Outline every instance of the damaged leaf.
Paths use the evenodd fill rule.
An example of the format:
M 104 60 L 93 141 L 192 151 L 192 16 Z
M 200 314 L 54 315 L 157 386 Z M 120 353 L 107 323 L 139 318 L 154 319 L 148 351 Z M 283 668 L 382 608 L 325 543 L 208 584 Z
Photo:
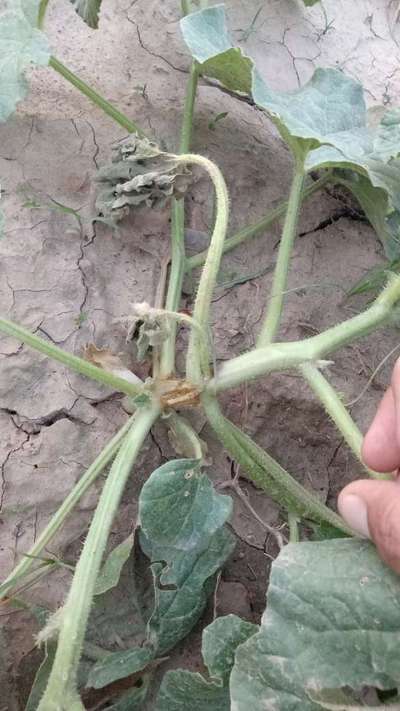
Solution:
M 145 302 L 139 302 L 132 305 L 132 314 L 126 319 L 127 325 L 127 342 L 134 340 L 137 348 L 137 361 L 142 362 L 146 357 L 150 349 L 161 345 L 168 337 L 170 332 L 169 319 L 161 310 L 153 308 Z
M 88 26 L 94 29 L 98 29 L 98 23 L 100 8 L 102 0 L 70 0 L 74 8 L 77 13 L 84 21 Z
M 99 349 L 93 344 L 89 344 L 84 348 L 83 357 L 89 362 L 115 375 L 135 384 L 141 383 L 140 379 L 131 371 L 126 367 L 119 356 L 113 353 L 108 349 Z
M 376 686 L 382 689 L 392 689 L 400 684 L 400 665 L 396 651 L 400 632 L 400 588 L 398 576 L 381 561 L 373 545 L 366 541 L 354 539 L 339 539 L 313 543 L 287 544 L 273 564 L 267 598 L 267 608 L 264 614 L 260 631 L 239 647 L 230 681 L 232 706 L 237 711 L 260 711 L 269 708 L 285 711 L 317 711 L 320 707 L 309 696 L 325 689 L 337 689 L 348 687 L 358 690 L 365 686 Z
M 161 206 L 173 196 L 178 199 L 184 195 L 189 185 L 190 173 L 184 166 L 179 165 L 167 154 L 162 152 L 155 143 L 137 136 L 131 136 L 115 148 L 112 163 L 101 168 L 97 174 L 96 181 L 100 187 L 96 202 L 96 207 L 101 217 L 116 223 L 129 214 L 130 209 L 142 207 L 156 207 Z
M 47 65 L 50 58 L 50 52 L 46 37 L 37 27 L 39 0 L 14 0 L 6 3 L 6 11 L 0 15 L 0 122 L 4 122 L 14 111 L 18 103 L 26 96 L 28 89 L 28 83 L 25 77 L 25 72 L 31 64 Z

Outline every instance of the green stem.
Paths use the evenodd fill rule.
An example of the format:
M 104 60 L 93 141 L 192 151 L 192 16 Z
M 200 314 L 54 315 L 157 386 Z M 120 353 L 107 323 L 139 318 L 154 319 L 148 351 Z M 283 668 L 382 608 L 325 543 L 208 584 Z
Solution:
M 178 200 L 173 199 L 171 213 L 171 266 L 168 287 L 165 304 L 166 308 L 171 311 L 178 311 L 180 304 L 181 294 L 186 262 L 184 236 L 184 199 Z M 198 74 L 197 65 L 193 62 L 191 66 L 189 79 L 187 84 L 180 143 L 179 152 L 185 154 L 190 150 L 192 134 L 195 101 L 198 82 Z M 167 377 L 175 371 L 175 348 L 177 324 L 173 322 L 167 341 L 162 345 L 160 365 L 160 376 Z
M 284 292 L 286 288 L 290 259 L 297 230 L 298 220 L 302 197 L 305 175 L 303 164 L 296 163 L 287 209 L 278 255 L 267 312 L 264 321 L 257 343 L 257 347 L 262 347 L 273 341 L 279 327 L 283 306 Z
M 198 459 L 201 463 L 203 459 L 203 452 L 200 438 L 187 420 L 173 411 L 167 415 L 166 423 L 179 444 L 180 454 L 185 457 L 192 459 Z
M 288 514 L 289 536 L 289 543 L 296 543 L 300 542 L 299 530 L 298 525 L 300 520 L 298 516 L 292 512 L 289 511 Z
M 131 427 L 134 418 L 130 418 L 120 430 L 110 441 L 93 463 L 87 470 L 63 502 L 48 524 L 36 540 L 34 545 L 29 551 L 28 555 L 33 557 L 25 557 L 25 555 L 0 587 L 0 599 L 9 594 L 9 592 L 21 578 L 27 574 L 35 562 L 35 557 L 39 556 L 64 523 L 64 521 L 79 501 L 96 479 L 117 453 L 122 441 Z
M 45 17 L 48 6 L 49 0 L 41 0 L 40 3 L 38 13 L 37 27 L 41 30 L 43 29 Z
M 363 437 L 359 429 L 344 405 L 336 391 L 314 364 L 310 363 L 305 363 L 300 366 L 300 371 L 312 390 L 322 403 L 326 411 L 333 421 L 346 442 L 357 458 L 363 465 L 370 477 L 377 479 L 392 479 L 391 475 L 374 472 L 364 465 L 361 455 L 361 449 Z
M 244 242 L 263 233 L 274 223 L 279 219 L 286 214 L 288 207 L 288 202 L 286 201 L 270 211 L 265 216 L 255 223 L 242 229 L 229 238 L 224 241 L 223 252 L 225 254 Z M 310 198 L 316 192 L 321 189 L 332 180 L 331 172 L 327 171 L 320 179 L 314 182 L 303 190 L 301 198 L 302 202 Z M 186 260 L 186 273 L 195 268 L 202 266 L 206 261 L 208 250 L 205 250 L 190 257 Z
M 85 360 L 65 351 L 64 350 L 32 333 L 26 329 L 4 318 L 0 318 L 0 331 L 10 336 L 53 359 L 64 364 L 70 369 L 76 372 L 108 386 L 127 395 L 134 396 L 141 392 L 143 388 L 122 378 L 100 368 Z
M 202 397 L 202 401 L 209 423 L 232 458 L 236 460 L 246 472 L 248 476 L 274 500 L 289 511 L 301 517 L 320 522 L 324 521 L 344 532 L 351 535 L 351 531 L 340 517 L 323 504 L 314 494 L 308 491 L 287 472 L 267 453 L 238 428 L 223 416 L 218 403 L 215 397 L 205 392 Z
M 193 311 L 193 318 L 205 332 L 208 332 L 209 315 L 213 292 L 219 269 L 229 216 L 229 199 L 226 184 L 220 169 L 211 161 L 204 157 L 193 154 L 181 155 L 182 162 L 196 164 L 207 170 L 215 187 L 216 199 L 216 220 L 210 242 L 207 258 L 201 276 Z M 192 329 L 189 342 L 186 365 L 187 378 L 194 384 L 200 384 L 202 380 L 202 370 L 208 375 L 209 365 L 209 352 L 208 343 L 199 336 L 198 329 Z
M 300 341 L 271 344 L 234 358 L 222 365 L 217 377 L 212 379 L 207 386 L 208 391 L 218 392 L 274 371 L 289 369 L 310 361 L 317 361 L 327 355 L 361 337 L 390 321 L 394 304 L 400 300 L 400 276 L 392 274 L 389 280 L 388 284 L 369 309 L 364 312 L 333 327 L 318 335 Z
M 119 503 L 133 464 L 146 437 L 159 412 L 155 405 L 147 409 L 141 409 L 136 415 L 132 426 L 112 465 L 87 535 L 66 602 L 62 610 L 61 624 L 56 655 L 45 693 L 38 707 L 38 711 L 70 711 L 65 700 L 76 694 L 77 673 L 88 619 L 97 579 L 108 538 Z
M 130 133 L 135 133 L 142 137 L 146 135 L 139 126 L 116 108 L 113 104 L 108 101 L 70 70 L 56 58 L 52 56 L 49 61 L 49 65 L 82 93 L 91 101 L 100 108 L 117 123 Z

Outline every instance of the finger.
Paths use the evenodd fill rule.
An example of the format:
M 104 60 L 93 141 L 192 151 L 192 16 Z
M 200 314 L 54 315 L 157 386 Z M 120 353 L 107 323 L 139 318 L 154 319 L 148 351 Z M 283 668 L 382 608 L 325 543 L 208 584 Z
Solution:
M 351 483 L 343 489 L 339 496 L 338 507 L 343 518 L 354 531 L 363 537 L 370 538 L 374 541 L 380 555 L 392 569 L 400 574 L 400 481 L 380 481 L 360 480 Z
M 397 469 L 400 465 L 400 426 L 399 428 L 400 415 L 397 411 L 400 407 L 400 370 L 396 380 L 396 396 L 394 394 L 394 388 L 390 387 L 386 392 L 379 406 L 374 419 L 364 439 L 362 447 L 362 456 L 363 460 L 368 467 L 379 472 L 391 471 Z M 399 404 L 396 408 L 396 398 Z

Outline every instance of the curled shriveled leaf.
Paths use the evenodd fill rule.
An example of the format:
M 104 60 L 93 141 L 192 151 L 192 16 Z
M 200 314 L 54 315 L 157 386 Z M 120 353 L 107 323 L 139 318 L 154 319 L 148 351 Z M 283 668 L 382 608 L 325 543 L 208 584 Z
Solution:
M 0 122 L 5 121 L 14 111 L 17 105 L 26 95 L 28 88 L 28 84 L 25 78 L 25 71 L 32 64 L 47 65 L 50 58 L 50 52 L 46 37 L 37 27 L 39 0 L 9 0 L 6 4 L 6 11 L 0 15 Z
M 129 382 L 137 384 L 141 382 L 139 378 L 131 371 L 126 367 L 119 356 L 113 353 L 108 349 L 99 349 L 93 344 L 88 344 L 85 348 L 83 354 L 84 358 L 93 364 L 119 377 L 123 378 Z
M 70 0 L 74 8 L 77 13 L 85 22 L 88 25 L 92 28 L 97 29 L 100 9 L 101 4 L 103 0 Z
M 162 152 L 157 145 L 147 139 L 136 136 L 131 136 L 115 148 L 112 163 L 101 168 L 98 172 L 96 180 L 100 186 L 96 204 L 96 208 L 101 216 L 116 223 L 128 214 L 130 210 L 140 207 L 155 207 L 163 205 L 172 196 L 179 198 L 183 196 L 189 185 L 190 174 L 184 166 L 179 165 L 167 154 Z
M 168 315 L 164 314 L 162 310 L 153 308 L 146 302 L 140 302 L 132 304 L 132 313 L 124 320 L 127 324 L 127 342 L 135 340 L 137 348 L 137 361 L 143 361 L 146 357 L 150 348 L 159 346 L 167 339 L 170 332 L 169 321 Z

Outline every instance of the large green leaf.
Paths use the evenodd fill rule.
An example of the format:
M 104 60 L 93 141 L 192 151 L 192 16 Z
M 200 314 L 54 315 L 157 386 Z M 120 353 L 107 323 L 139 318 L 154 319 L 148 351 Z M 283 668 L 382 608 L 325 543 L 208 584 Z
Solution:
M 25 72 L 30 64 L 45 65 L 49 62 L 50 54 L 47 40 L 44 34 L 36 28 L 39 0 L 14 0 L 7 3 L 7 10 L 0 15 L 0 122 L 4 122 L 14 111 L 18 102 L 24 98 L 28 89 L 28 84 L 25 78 Z
M 137 648 L 111 653 L 96 663 L 92 668 L 88 677 L 87 683 L 87 687 L 98 689 L 108 685 L 117 680 L 135 673 L 144 669 L 154 658 L 154 653 L 152 649 L 144 647 L 142 648 Z
M 400 162 L 397 158 L 400 152 L 400 112 L 396 108 L 386 112 L 376 130 L 369 126 L 362 86 L 340 71 L 332 69 L 317 69 L 308 83 L 294 91 L 285 93 L 272 91 L 260 75 L 251 59 L 232 46 L 227 30 L 224 6 L 216 6 L 188 15 L 180 21 L 184 39 L 203 74 L 215 78 L 231 91 L 241 91 L 251 95 L 255 103 L 266 111 L 295 155 L 300 159 L 307 157 L 306 170 L 314 170 L 321 167 L 343 167 L 355 170 L 366 176 L 374 186 L 385 190 L 390 199 L 390 207 L 400 211 Z
M 98 28 L 98 24 L 100 8 L 102 0 L 70 0 L 75 10 L 86 23 L 92 28 L 96 29 Z
M 217 619 L 203 631 L 202 646 L 203 659 L 212 680 L 207 680 L 200 674 L 182 670 L 167 672 L 163 679 L 156 705 L 156 711 L 186 711 L 189 698 L 191 711 L 227 711 L 231 710 L 228 681 L 230 673 L 233 666 L 236 648 L 259 630 L 258 626 L 242 620 L 233 614 Z
M 260 711 L 269 708 L 279 711 L 313 711 L 321 707 L 312 701 L 308 693 L 348 686 L 357 689 L 367 685 L 391 689 L 400 684 L 400 660 L 398 654 L 400 639 L 400 579 L 379 558 L 374 547 L 369 542 L 352 539 L 287 545 L 273 564 L 266 607 L 260 632 L 238 648 L 230 682 L 232 707 L 237 711 Z

